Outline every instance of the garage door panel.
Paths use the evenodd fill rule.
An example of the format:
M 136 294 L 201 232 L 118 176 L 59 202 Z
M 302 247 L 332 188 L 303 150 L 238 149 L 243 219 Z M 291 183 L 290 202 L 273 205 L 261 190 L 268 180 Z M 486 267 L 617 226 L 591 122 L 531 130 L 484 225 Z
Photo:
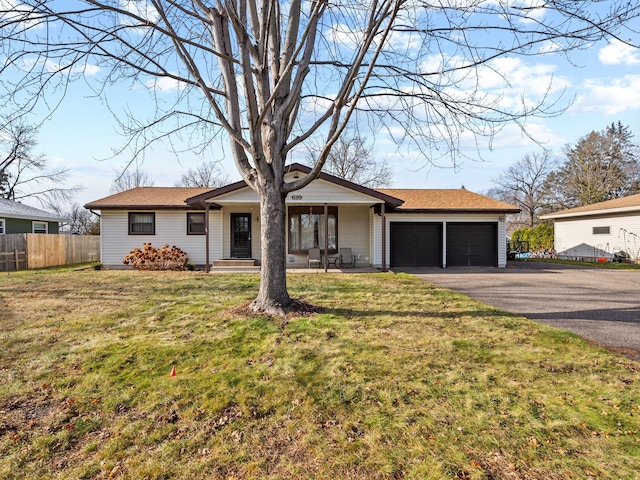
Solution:
M 391 267 L 441 267 L 442 237 L 442 223 L 432 222 L 391 222 L 390 227 L 390 231 Z
M 447 266 L 497 266 L 497 223 L 447 223 Z

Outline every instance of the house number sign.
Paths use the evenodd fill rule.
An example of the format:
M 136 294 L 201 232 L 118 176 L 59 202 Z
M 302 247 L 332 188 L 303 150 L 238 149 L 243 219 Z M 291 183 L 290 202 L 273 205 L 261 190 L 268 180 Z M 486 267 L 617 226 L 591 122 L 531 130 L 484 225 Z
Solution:
M 291 198 L 293 200 L 300 200 L 304 197 L 301 195 L 292 195 Z

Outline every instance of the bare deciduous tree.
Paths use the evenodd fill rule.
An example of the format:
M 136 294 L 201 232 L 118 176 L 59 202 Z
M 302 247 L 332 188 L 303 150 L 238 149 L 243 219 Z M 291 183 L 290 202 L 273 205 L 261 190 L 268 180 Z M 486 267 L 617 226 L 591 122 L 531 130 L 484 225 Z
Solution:
M 116 174 L 110 189 L 112 193 L 116 193 L 131 189 L 138 187 L 150 187 L 154 186 L 154 180 L 136 164 L 125 169 L 121 172 Z
M 324 171 L 340 178 L 371 188 L 378 188 L 389 187 L 393 182 L 393 174 L 386 158 L 376 158 L 373 144 L 367 144 L 366 140 L 356 131 L 349 129 L 338 139 L 328 155 L 324 167 Z M 315 165 L 317 153 L 322 150 L 322 145 L 311 145 L 309 158 L 311 165 Z
M 99 225 L 99 221 L 95 214 L 84 208 L 75 202 L 68 211 L 65 211 L 61 208 L 54 208 L 53 211 L 58 215 L 68 220 L 63 225 L 63 229 L 74 233 L 90 235 L 96 235 L 100 233 Z
M 229 176 L 223 173 L 219 162 L 210 161 L 202 163 L 200 166 L 194 169 L 189 169 L 186 173 L 182 175 L 180 181 L 176 183 L 176 186 L 181 187 L 206 187 L 217 188 L 225 185 L 229 183 Z
M 524 155 L 521 159 L 508 167 L 503 173 L 492 179 L 495 186 L 487 192 L 491 196 L 519 207 L 523 211 L 514 223 L 515 227 L 527 226 L 532 228 L 535 224 L 537 216 L 548 203 L 548 193 L 546 181 L 547 177 L 552 171 L 555 166 L 555 161 L 548 150 Z
M 1 122 L 4 127 L 0 133 L 0 197 L 15 201 L 19 201 L 27 199 L 37 199 L 42 206 L 51 207 L 58 203 L 68 202 L 73 195 L 83 189 L 79 186 L 69 187 L 62 186 L 68 178 L 70 170 L 63 168 L 47 169 L 47 160 L 44 154 L 35 154 L 34 150 L 38 143 L 37 137 L 38 131 L 37 127 L 14 120 Z
M 56 86 L 62 91 L 77 77 L 89 78 L 96 65 L 103 68 L 98 91 L 108 93 L 108 87 L 120 81 L 138 82 L 143 85 L 172 84 L 178 89 L 176 104 L 156 101 L 157 117 L 144 124 L 136 123 L 130 132 L 143 146 L 172 132 L 201 127 L 209 140 L 218 129 L 226 133 L 238 172 L 260 199 L 262 266 L 259 293 L 252 305 L 254 310 L 281 314 L 291 302 L 286 285 L 286 195 L 309 184 L 319 175 L 333 147 L 351 121 L 360 117 L 385 125 L 397 141 L 408 141 L 430 159 L 444 141 L 455 154 L 461 134 L 489 135 L 506 122 L 534 115 L 548 115 L 555 99 L 528 99 L 515 107 L 482 90 L 485 74 L 501 75 L 496 58 L 553 51 L 555 55 L 611 38 L 636 46 L 637 33 L 631 29 L 640 9 L 637 2 L 614 0 L 600 2 L 567 0 L 550 2 L 457 0 L 434 2 L 419 0 L 341 1 L 217 0 L 80 0 L 65 2 L 50 0 L 23 0 L 0 3 L 0 38 L 5 59 L 0 71 L 5 81 L 6 99 L 16 100 L 24 112 L 30 110 Z M 323 146 L 310 173 L 289 183 L 284 181 L 285 165 L 292 151 L 319 137 Z

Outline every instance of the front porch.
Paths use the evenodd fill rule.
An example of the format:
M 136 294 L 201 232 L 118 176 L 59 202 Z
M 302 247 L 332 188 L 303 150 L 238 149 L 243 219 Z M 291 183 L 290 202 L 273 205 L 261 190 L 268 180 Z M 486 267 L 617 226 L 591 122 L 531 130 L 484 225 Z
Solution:
M 322 274 L 326 273 L 333 274 L 338 273 L 345 274 L 379 273 L 381 269 L 370 266 L 357 266 L 354 268 L 330 268 L 326 270 L 323 268 L 309 268 L 297 266 L 287 267 L 287 274 L 298 274 L 305 273 Z M 261 267 L 259 266 L 216 266 L 210 268 L 208 273 L 217 274 L 241 273 L 252 274 L 259 274 Z

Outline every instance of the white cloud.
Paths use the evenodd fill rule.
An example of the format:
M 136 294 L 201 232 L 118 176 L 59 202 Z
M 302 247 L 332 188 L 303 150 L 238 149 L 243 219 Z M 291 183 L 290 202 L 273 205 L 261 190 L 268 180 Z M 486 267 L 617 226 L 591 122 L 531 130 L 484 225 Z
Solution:
M 598 113 L 606 115 L 614 115 L 627 110 L 636 109 L 640 109 L 640 75 L 628 75 L 621 78 L 617 78 L 612 80 L 608 83 L 602 80 L 591 79 L 585 81 L 575 103 L 571 109 L 572 112 L 594 113 Z
M 165 93 L 185 88 L 185 85 L 179 81 L 172 78 L 162 77 L 149 80 L 144 84 L 149 88 Z
M 25 29 L 41 29 L 45 27 L 45 23 L 41 21 L 42 17 L 40 14 L 34 14 L 31 10 L 31 8 L 16 0 L 0 0 L 0 8 L 4 13 L 0 17 L 3 21 L 12 22 L 21 20 L 20 25 Z
M 627 45 L 618 40 L 613 40 L 611 43 L 601 49 L 598 54 L 598 58 L 604 65 L 617 65 L 621 64 L 628 65 L 636 65 L 640 64 L 640 49 Z
M 123 9 L 129 12 L 133 15 L 140 17 L 152 23 L 156 23 L 159 19 L 159 15 L 157 10 L 151 5 L 147 1 L 133 0 L 120 0 L 120 4 Z M 127 22 L 123 22 L 127 24 Z
M 89 76 L 95 75 L 100 72 L 100 67 L 96 65 L 84 63 L 76 63 L 65 66 L 50 59 L 26 59 L 24 62 L 26 66 L 31 67 L 38 65 L 43 66 L 46 71 L 50 73 L 55 73 L 67 70 L 73 74 L 83 74 Z
M 541 45 L 538 51 L 541 55 L 542 54 L 552 53 L 562 49 L 562 45 L 556 42 L 552 41 L 548 41 Z

